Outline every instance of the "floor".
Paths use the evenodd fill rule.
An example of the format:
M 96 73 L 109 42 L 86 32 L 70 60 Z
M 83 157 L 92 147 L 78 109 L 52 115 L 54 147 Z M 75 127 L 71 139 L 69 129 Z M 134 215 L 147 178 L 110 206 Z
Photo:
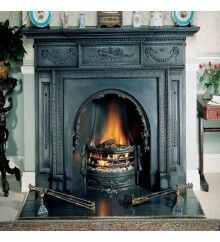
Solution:
M 22 193 L 20 192 L 21 188 L 20 187 L 20 183 L 16 181 L 15 177 L 13 176 L 8 176 L 7 179 L 10 185 L 9 197 L 4 197 L 4 194 L 1 188 L 2 187 L 1 181 L 0 183 L 0 221 L 14 221 L 19 215 L 25 201 L 27 194 L 28 193 Z
M 209 173 L 205 174 L 206 179 L 209 185 L 209 192 L 197 191 L 196 190 L 195 194 L 198 199 L 207 218 L 214 219 L 220 219 L 220 205 L 219 207 L 220 201 L 220 173 Z
M 208 193 L 206 192 L 200 191 L 196 191 L 195 194 L 200 202 L 204 212 L 208 219 L 209 218 L 216 219 L 220 219 L 220 206 L 219 208 L 220 200 L 220 186 L 219 188 L 220 180 L 220 173 L 208 173 L 210 174 L 206 174 L 206 178 L 209 184 L 210 191 Z M 9 197 L 5 198 L 2 191 L 0 191 L 0 221 L 14 221 L 19 215 L 24 203 L 27 196 L 27 193 L 20 193 L 19 191 L 20 189 L 19 184 L 13 177 L 9 177 L 8 181 L 9 181 L 11 189 L 10 192 Z

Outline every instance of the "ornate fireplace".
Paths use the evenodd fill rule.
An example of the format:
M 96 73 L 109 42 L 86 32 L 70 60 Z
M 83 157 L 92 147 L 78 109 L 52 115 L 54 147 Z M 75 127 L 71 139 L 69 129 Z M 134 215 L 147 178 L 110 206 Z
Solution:
M 185 39 L 198 31 L 199 27 L 144 27 L 136 29 L 128 27 L 113 29 L 102 29 L 96 28 L 74 29 L 37 29 L 27 28 L 24 33 L 27 37 L 34 38 L 36 82 L 37 133 L 36 142 L 39 151 L 36 167 L 36 183 L 40 186 L 49 186 L 55 189 L 77 194 L 86 194 L 88 190 L 112 192 L 140 187 L 153 191 L 173 187 L 178 183 L 186 183 L 185 150 L 185 77 L 184 73 L 185 63 Z

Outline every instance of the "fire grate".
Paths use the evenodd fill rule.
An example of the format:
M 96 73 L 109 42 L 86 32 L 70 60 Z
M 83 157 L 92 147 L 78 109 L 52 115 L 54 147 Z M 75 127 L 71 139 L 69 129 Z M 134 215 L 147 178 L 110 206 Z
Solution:
M 110 140 L 98 145 L 89 145 L 85 146 L 83 154 L 83 161 L 81 172 L 84 177 L 84 186 L 87 186 L 91 188 L 112 191 L 119 189 L 125 189 L 129 188 L 138 183 L 139 179 L 138 177 L 141 170 L 140 159 L 140 147 L 135 145 L 119 145 L 115 144 L 114 140 Z

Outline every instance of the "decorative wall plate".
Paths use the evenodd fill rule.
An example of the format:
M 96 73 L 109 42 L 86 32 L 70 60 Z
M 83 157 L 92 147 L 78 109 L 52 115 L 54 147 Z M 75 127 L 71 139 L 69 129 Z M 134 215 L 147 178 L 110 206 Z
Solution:
M 31 21 L 35 26 L 40 27 L 44 27 L 48 25 L 51 20 L 52 15 L 51 11 L 29 11 L 29 17 Z
M 180 26 L 186 26 L 190 24 L 192 20 L 194 15 L 194 11 L 172 11 L 172 17 L 176 24 Z

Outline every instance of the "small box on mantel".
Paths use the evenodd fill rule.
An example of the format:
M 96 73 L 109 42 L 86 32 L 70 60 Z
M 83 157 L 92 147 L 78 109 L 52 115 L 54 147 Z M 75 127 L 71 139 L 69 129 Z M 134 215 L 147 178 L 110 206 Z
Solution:
M 122 27 L 123 23 L 122 24 L 123 20 L 122 11 L 98 11 L 98 27 L 105 28 L 111 28 L 118 27 Z

